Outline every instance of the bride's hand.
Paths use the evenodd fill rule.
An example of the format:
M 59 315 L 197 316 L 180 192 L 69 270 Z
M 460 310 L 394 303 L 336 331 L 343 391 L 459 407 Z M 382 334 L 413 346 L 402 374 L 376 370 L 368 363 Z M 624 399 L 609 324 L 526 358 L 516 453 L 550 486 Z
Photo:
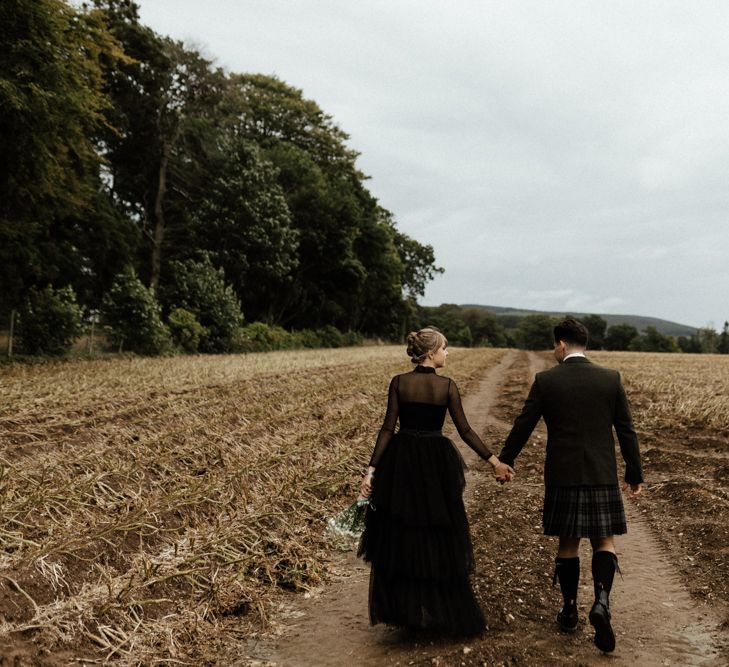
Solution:
M 371 470 L 367 470 L 369 471 L 363 476 L 360 487 L 360 496 L 364 498 L 368 498 L 371 494 L 372 490 L 372 484 L 374 473 L 375 472 Z
M 515 474 L 515 473 L 512 467 L 500 461 L 494 466 L 493 472 L 495 479 L 502 484 L 506 483 L 511 481 Z

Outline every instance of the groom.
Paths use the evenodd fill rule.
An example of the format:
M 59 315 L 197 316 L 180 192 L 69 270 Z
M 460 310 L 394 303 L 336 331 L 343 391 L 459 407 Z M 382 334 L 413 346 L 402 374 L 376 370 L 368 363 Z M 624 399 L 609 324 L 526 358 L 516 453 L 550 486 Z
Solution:
M 540 418 L 544 419 L 548 432 L 545 467 L 544 534 L 560 537 L 555 570 L 555 581 L 559 580 L 564 603 L 556 619 L 562 630 L 573 631 L 578 623 L 576 600 L 580 569 L 578 549 L 581 538 L 589 538 L 592 546 L 592 571 L 595 599 L 588 619 L 595 629 L 594 643 L 602 651 L 609 652 L 615 649 L 615 639 L 611 624 L 609 597 L 615 571 L 619 571 L 613 535 L 626 533 L 625 513 L 619 488 L 613 428 L 616 432 L 625 466 L 624 489 L 631 488 L 630 498 L 641 493 L 643 479 L 641 458 L 625 392 L 618 372 L 590 363 L 585 354 L 589 334 L 584 325 L 573 319 L 567 319 L 554 327 L 554 355 L 559 364 L 551 369 L 537 373 L 520 415 L 516 419 L 498 459 L 511 466 L 530 436 Z

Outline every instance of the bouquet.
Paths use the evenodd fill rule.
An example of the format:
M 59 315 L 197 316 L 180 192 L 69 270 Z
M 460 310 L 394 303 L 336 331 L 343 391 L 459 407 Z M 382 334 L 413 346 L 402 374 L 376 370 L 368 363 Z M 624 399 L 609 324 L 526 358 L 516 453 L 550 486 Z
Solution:
M 364 530 L 365 520 L 365 515 L 368 508 L 373 511 L 375 509 L 369 498 L 359 497 L 354 503 L 335 516 L 328 519 L 327 523 L 329 532 L 336 536 L 352 538 L 358 538 Z

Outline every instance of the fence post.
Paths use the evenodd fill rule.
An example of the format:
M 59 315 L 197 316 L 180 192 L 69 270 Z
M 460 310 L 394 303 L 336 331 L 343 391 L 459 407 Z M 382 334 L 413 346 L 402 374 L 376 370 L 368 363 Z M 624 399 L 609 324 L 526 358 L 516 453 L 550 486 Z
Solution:
M 13 353 L 13 343 L 14 331 L 15 317 L 16 311 L 12 308 L 10 319 L 10 326 L 8 342 L 7 353 L 8 358 L 12 357 Z
M 95 323 L 93 319 L 91 321 L 91 326 L 88 341 L 88 345 L 87 354 L 91 354 L 93 350 L 94 325 Z
M 98 311 L 94 310 L 90 310 L 90 331 L 88 339 L 87 352 L 90 355 L 93 351 L 95 325 L 97 321 L 98 317 Z

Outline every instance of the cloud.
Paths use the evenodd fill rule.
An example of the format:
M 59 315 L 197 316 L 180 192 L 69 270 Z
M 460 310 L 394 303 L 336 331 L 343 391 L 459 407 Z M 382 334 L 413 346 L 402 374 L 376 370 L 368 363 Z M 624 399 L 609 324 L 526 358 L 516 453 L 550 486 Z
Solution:
M 338 0 L 220 0 L 211 6 L 191 0 L 141 0 L 141 17 L 160 32 L 204 44 L 231 70 L 275 73 L 314 99 L 351 135 L 351 145 L 361 152 L 360 167 L 373 178 L 367 184 L 405 232 L 434 247 L 438 263 L 447 270 L 428 287 L 425 303 L 476 302 L 558 310 L 579 308 L 592 312 L 616 308 L 697 325 L 729 317 L 723 291 L 729 276 L 724 256 L 729 246 L 727 173 L 729 169 L 729 82 L 724 66 L 729 59 L 728 3 L 667 0 L 561 3 L 466 0 L 456 3 L 379 0 L 343 3 Z

